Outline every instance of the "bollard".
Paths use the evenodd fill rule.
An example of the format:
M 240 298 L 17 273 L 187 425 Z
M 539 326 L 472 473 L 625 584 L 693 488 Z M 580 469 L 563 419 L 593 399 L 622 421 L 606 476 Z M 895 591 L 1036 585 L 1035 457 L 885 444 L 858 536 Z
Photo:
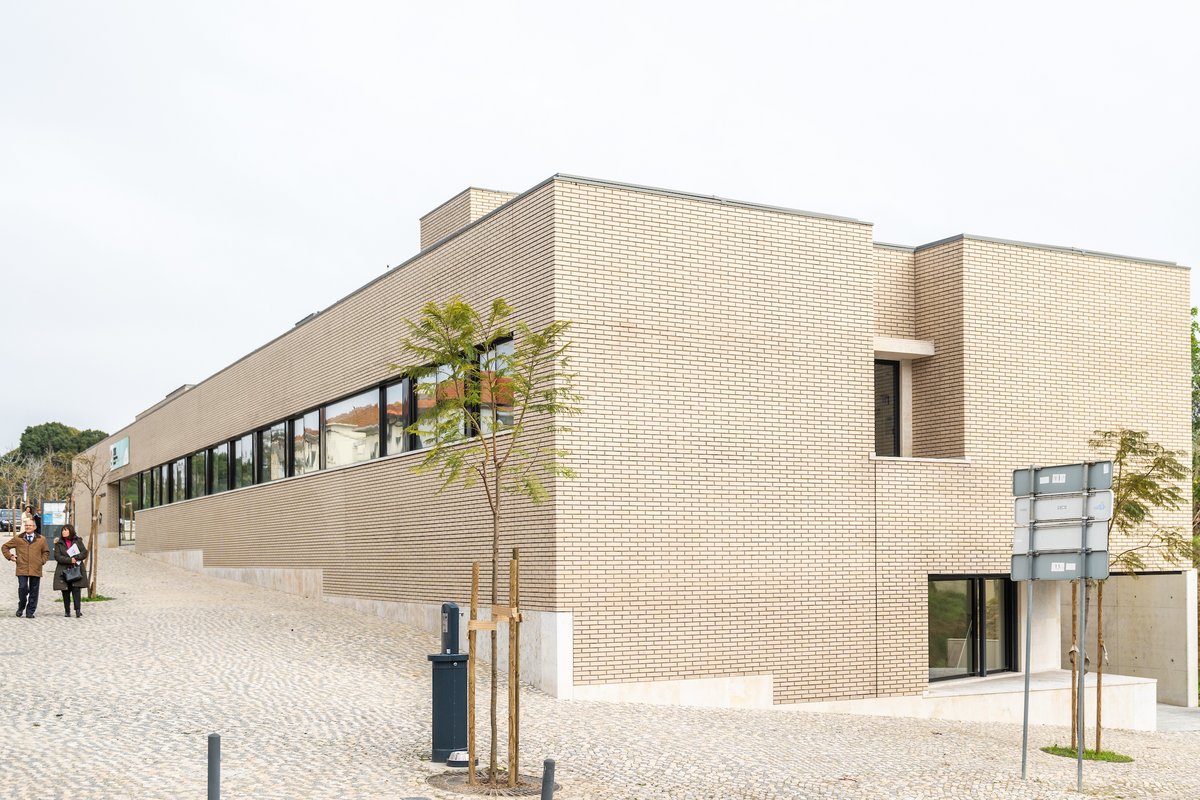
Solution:
M 220 796 L 220 735 L 213 733 L 208 736 L 208 800 L 219 800 Z
M 544 759 L 544 766 L 541 790 L 541 800 L 553 800 L 555 781 L 555 759 Z

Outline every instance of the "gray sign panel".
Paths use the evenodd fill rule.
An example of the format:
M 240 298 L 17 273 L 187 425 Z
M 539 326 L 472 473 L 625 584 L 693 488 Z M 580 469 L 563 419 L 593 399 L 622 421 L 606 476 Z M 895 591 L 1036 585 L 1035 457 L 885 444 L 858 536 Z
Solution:
M 1054 524 L 1049 526 L 1037 525 L 1035 532 L 1034 545 L 1038 551 L 1055 550 L 1070 550 L 1089 549 L 1094 551 L 1107 550 L 1108 536 L 1108 522 L 1098 521 L 1087 524 L 1087 540 L 1083 541 L 1083 525 L 1078 522 L 1071 524 Z M 1029 550 L 1029 527 L 1014 527 L 1012 555 L 1028 554 Z
M 1014 500 L 1014 525 L 1020 527 L 1027 526 L 1030 520 L 1030 508 L 1032 499 L 1033 515 L 1035 522 L 1048 522 L 1078 520 L 1085 516 L 1084 495 L 1053 495 L 1033 498 L 1027 497 L 1019 497 Z M 1113 508 L 1113 494 L 1111 490 L 1105 490 L 1087 496 L 1086 516 L 1097 521 L 1111 519 Z
M 1034 493 L 1043 494 L 1083 492 L 1084 464 L 1065 465 L 1035 468 L 1032 488 L 1028 469 L 1013 470 L 1013 495 L 1018 497 Z M 1088 471 L 1088 490 L 1103 490 L 1112 488 L 1112 461 L 1093 462 Z
M 1077 580 L 1082 576 L 1083 556 L 1077 553 L 1047 553 L 1033 556 L 1033 580 Z M 1090 579 L 1106 579 L 1109 573 L 1107 551 L 1091 552 L 1087 557 L 1086 577 Z M 1030 558 L 1026 555 L 1013 555 L 1011 561 L 1011 580 L 1016 581 L 1030 580 Z

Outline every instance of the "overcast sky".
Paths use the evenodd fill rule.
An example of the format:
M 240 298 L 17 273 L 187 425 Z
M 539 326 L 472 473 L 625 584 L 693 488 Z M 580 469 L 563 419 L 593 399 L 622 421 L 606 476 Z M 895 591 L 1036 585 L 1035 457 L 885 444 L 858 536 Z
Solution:
M 1200 5 L 1194 2 L 818 3 L 337 2 L 0 2 L 0 292 L 5 330 L 0 403 L 0 449 L 15 446 L 25 426 L 51 420 L 114 432 L 179 385 L 197 382 L 418 251 L 418 217 L 469 185 L 520 192 L 557 171 L 857 217 L 874 223 L 876 240 L 915 245 L 963 232 L 1115 252 L 1200 266 Z

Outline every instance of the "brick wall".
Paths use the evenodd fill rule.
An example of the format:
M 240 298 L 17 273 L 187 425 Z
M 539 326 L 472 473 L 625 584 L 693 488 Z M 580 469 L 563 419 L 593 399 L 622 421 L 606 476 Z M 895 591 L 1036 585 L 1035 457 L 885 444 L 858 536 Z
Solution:
M 574 681 L 589 684 L 773 673 L 776 703 L 911 694 L 925 688 L 927 671 L 926 591 L 929 574 L 1006 573 L 1011 533 L 1010 470 L 1095 457 L 1085 445 L 1094 428 L 1143 427 L 1169 447 L 1189 448 L 1187 271 L 1170 266 L 961 237 L 910 251 L 873 245 L 869 224 L 559 177 L 421 255 L 111 437 L 130 436 L 130 474 L 346 395 L 390 376 L 387 364 L 399 359 L 400 321 L 426 302 L 461 293 L 478 305 L 505 295 L 535 327 L 555 318 L 573 320 L 574 362 L 584 412 L 561 439 L 580 478 L 551 485 L 552 500 L 539 507 L 514 502 L 503 545 L 523 547 L 526 606 L 574 612 Z M 423 602 L 466 599 L 470 559 L 488 559 L 489 533 L 483 500 L 460 490 L 436 493 L 436 479 L 411 473 L 418 455 L 401 456 L 138 512 L 138 548 L 144 550 L 203 548 L 210 566 L 320 567 L 327 593 Z M 913 363 L 914 454 L 943 460 L 873 459 L 872 340 L 877 335 L 934 340 L 937 355 Z M 1165 523 L 1187 524 L 1183 512 L 1162 517 Z
M 486 305 L 496 296 L 505 296 L 523 319 L 538 327 L 552 319 L 553 189 L 547 185 L 446 243 L 383 275 L 379 280 L 239 361 L 99 444 L 96 449 L 106 456 L 109 442 L 129 435 L 131 464 L 111 477 L 117 479 L 328 402 L 392 377 L 388 364 L 401 360 L 402 319 L 415 317 L 423 303 L 460 294 L 473 304 Z M 468 599 L 471 558 L 490 561 L 490 519 L 479 491 L 449 490 L 438 495 L 436 478 L 411 473 L 421 455 L 413 453 L 137 512 L 139 551 L 203 548 L 207 566 L 319 567 L 325 571 L 324 592 L 377 599 L 434 602 Z M 523 548 L 523 595 L 532 610 L 555 606 L 553 502 L 536 507 L 514 500 L 502 534 L 504 551 L 516 544 Z M 550 443 L 547 432 L 535 429 L 529 442 Z
M 463 228 L 517 196 L 513 193 L 470 187 L 444 203 L 420 219 L 420 246 L 422 250 Z
M 915 319 L 915 255 L 912 248 L 875 244 L 873 251 L 875 268 L 874 292 L 875 336 L 909 339 L 916 338 Z
M 867 696 L 874 691 L 874 617 L 857 611 L 873 604 L 874 580 L 869 555 L 871 524 L 868 456 L 873 447 L 872 388 L 873 253 L 868 225 L 560 180 L 556 199 L 559 224 L 556 305 L 561 316 L 575 321 L 576 363 L 586 411 L 565 441 L 583 478 L 559 486 L 558 521 L 562 602 L 575 612 L 575 681 L 582 684 L 774 672 L 776 701 Z

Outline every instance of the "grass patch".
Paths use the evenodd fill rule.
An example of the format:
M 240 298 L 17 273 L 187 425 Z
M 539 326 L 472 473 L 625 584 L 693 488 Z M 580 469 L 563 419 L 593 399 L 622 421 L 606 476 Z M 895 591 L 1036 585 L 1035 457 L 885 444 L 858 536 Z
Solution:
M 1098 751 L 1084 749 L 1084 760 L 1118 763 L 1128 763 L 1134 761 L 1132 757 L 1110 751 Z M 1055 744 L 1051 746 L 1042 747 L 1041 751 L 1054 755 L 1072 758 L 1078 758 L 1078 753 L 1076 749 Z
M 89 597 L 85 596 L 81 598 L 82 602 L 97 602 L 113 600 L 112 597 L 105 596 L 98 594 Z

